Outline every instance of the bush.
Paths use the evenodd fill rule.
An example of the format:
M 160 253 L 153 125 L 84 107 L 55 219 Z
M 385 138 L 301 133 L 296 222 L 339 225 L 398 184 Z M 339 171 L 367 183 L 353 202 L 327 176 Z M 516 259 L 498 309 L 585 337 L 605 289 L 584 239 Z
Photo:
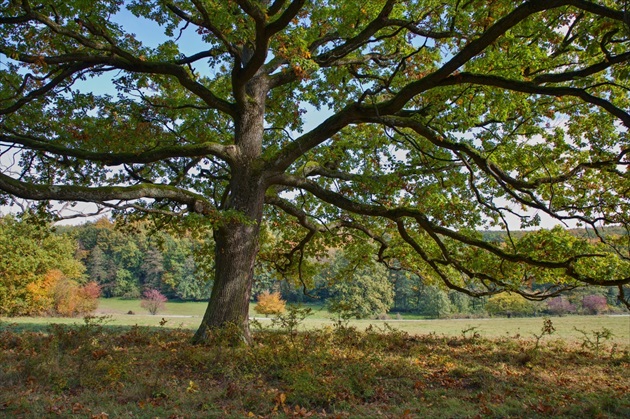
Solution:
M 533 315 L 535 309 L 532 303 L 517 294 L 507 293 L 491 296 L 487 302 L 485 307 L 487 312 L 490 314 L 499 315 L 505 315 L 510 318 L 512 315 L 519 316 Z
M 605 296 L 601 295 L 588 295 L 582 298 L 582 305 L 585 311 L 591 314 L 598 314 L 606 311 L 607 307 L 607 301 Z
M 94 282 L 91 282 L 82 286 L 75 281 L 60 276 L 52 287 L 51 291 L 52 303 L 52 312 L 57 315 L 71 317 L 88 314 L 95 310 L 98 304 L 98 299 L 100 295 L 100 286 Z
M 564 297 L 556 297 L 551 299 L 547 303 L 547 311 L 551 314 L 559 315 L 559 316 L 570 313 L 574 313 L 576 310 L 575 306 Z
M 285 301 L 281 299 L 281 296 L 279 292 L 275 292 L 271 293 L 267 291 L 265 291 L 258 295 L 257 300 L 257 304 L 254 309 L 257 313 L 266 315 L 272 314 L 276 315 L 284 312 L 286 303 Z
M 144 291 L 142 298 L 141 307 L 149 311 L 149 313 L 153 315 L 157 314 L 157 312 L 165 309 L 165 304 L 168 299 L 159 291 L 155 289 L 149 289 Z

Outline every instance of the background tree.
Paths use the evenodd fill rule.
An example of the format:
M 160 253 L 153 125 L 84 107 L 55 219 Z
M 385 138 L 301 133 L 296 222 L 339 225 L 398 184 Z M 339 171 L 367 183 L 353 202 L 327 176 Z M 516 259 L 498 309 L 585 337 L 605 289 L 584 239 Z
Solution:
M 535 308 L 532 303 L 528 301 L 518 294 L 508 293 L 503 293 L 505 294 L 496 295 L 489 298 L 485 305 L 485 309 L 489 314 L 498 315 L 504 315 L 508 317 L 515 316 L 524 316 L 531 315 L 535 312 Z
M 605 296 L 592 294 L 593 295 L 588 295 L 583 298 L 582 302 L 582 306 L 585 311 L 590 314 L 599 314 L 603 312 L 608 308 Z
M 112 267 L 108 265 L 106 255 L 97 244 L 92 250 L 88 252 L 88 255 L 85 259 L 85 264 L 87 271 L 86 273 L 89 278 L 95 281 L 99 284 L 107 284 L 112 282 L 110 272 L 112 271 Z
M 57 315 L 70 317 L 88 314 L 95 310 L 98 306 L 98 299 L 100 295 L 100 287 L 95 282 L 91 282 L 81 285 L 75 281 L 63 277 L 63 275 L 58 275 L 50 290 L 52 300 L 52 305 L 49 309 L 48 313 Z M 61 274 L 60 270 L 55 272 Z
M 204 241 L 193 238 L 190 232 L 184 228 L 179 231 L 158 230 L 158 227 L 148 222 L 136 221 L 126 226 L 121 223 L 114 223 L 106 219 L 100 219 L 96 222 L 74 227 L 66 227 L 69 234 L 76 238 L 81 249 L 88 276 L 102 286 L 106 297 L 120 296 L 130 298 L 139 298 L 143 289 L 157 289 L 171 299 L 200 300 L 209 298 L 212 282 L 203 264 L 197 262 L 198 255 L 207 255 Z
M 142 296 L 141 307 L 146 309 L 152 315 L 154 315 L 161 311 L 165 309 L 165 304 L 168 300 L 165 296 L 155 289 L 148 289 L 143 292 Z
M 283 313 L 285 309 L 286 303 L 281 297 L 280 293 L 276 291 L 276 292 L 271 293 L 268 291 L 264 291 L 257 296 L 257 303 L 254 309 L 257 313 L 267 316 L 270 314 L 279 314 Z
M 547 301 L 547 309 L 551 314 L 555 314 L 561 316 L 565 314 L 571 313 L 575 313 L 576 309 L 574 305 L 569 302 L 565 297 L 559 296 L 560 297 L 555 297 Z
M 344 316 L 360 319 L 388 312 L 393 303 L 394 294 L 392 285 L 389 281 L 386 268 L 370 259 L 363 258 L 353 260 L 348 258 L 340 253 L 336 256 L 335 260 L 327 270 L 325 275 L 329 280 L 330 296 L 327 301 L 329 311 Z
M 53 234 L 47 225 L 39 223 L 36 219 L 27 217 L 23 220 L 18 220 L 10 216 L 0 217 L 0 279 L 0 314 L 4 316 L 41 314 L 51 311 L 61 301 L 53 295 L 55 288 L 61 280 L 78 288 L 76 281 L 83 279 L 84 266 L 74 258 L 76 244 L 69 236 Z
M 209 327 L 238 322 L 248 337 L 247 314 L 263 218 L 282 231 L 276 267 L 307 283 L 302 266 L 307 252 L 320 256 L 343 241 L 375 240 L 380 261 L 398 261 L 421 277 L 444 282 L 451 289 L 480 297 L 508 290 L 531 299 L 543 299 L 580 284 L 615 286 L 629 306 L 622 286 L 630 281 L 628 234 L 615 241 L 599 233 L 597 243 L 570 239 L 557 231 L 497 244 L 478 232 L 488 228 L 510 229 L 509 216 L 526 226 L 537 226 L 541 215 L 563 222 L 580 222 L 598 232 L 602 225 L 618 224 L 627 232 L 629 211 L 629 33 L 626 10 L 614 0 L 445 1 L 415 0 L 309 2 L 298 0 L 207 2 L 196 1 L 26 1 L 4 3 L 0 16 L 0 129 L 1 155 L 0 186 L 5 204 L 15 197 L 41 201 L 94 202 L 103 207 L 115 207 L 121 215 L 136 211 L 167 221 L 186 216 L 188 222 L 212 226 L 215 245 L 214 288 L 196 340 L 203 341 Z M 88 79 L 113 86 L 106 92 L 98 91 Z M 132 34 L 142 27 L 151 37 Z
M 448 292 L 448 297 L 450 301 L 451 308 L 451 312 L 464 315 L 469 314 L 473 312 L 472 298 L 464 294 L 454 291 L 450 291 L 452 292 Z
M 447 316 L 452 310 L 451 303 L 447 293 L 443 290 L 436 286 L 432 285 L 423 287 L 421 297 L 419 303 L 420 312 L 425 315 L 438 318 Z

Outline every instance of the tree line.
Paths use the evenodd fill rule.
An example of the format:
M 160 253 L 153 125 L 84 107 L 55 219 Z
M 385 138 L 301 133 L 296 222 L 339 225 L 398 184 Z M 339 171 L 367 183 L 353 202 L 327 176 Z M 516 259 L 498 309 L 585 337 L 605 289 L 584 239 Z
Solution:
M 74 315 L 89 312 L 95 308 L 94 304 L 74 310 L 60 309 L 53 303 L 55 293 L 59 294 L 62 287 L 74 287 L 78 293 L 87 292 L 91 296 L 140 298 L 143 291 L 149 289 L 160 291 L 170 299 L 193 300 L 208 299 L 212 283 L 204 274 L 205 268 L 195 261 L 195 254 L 204 251 L 206 243 L 196 239 L 191 234 L 181 236 L 149 229 L 149 224 L 140 222 L 123 227 L 105 218 L 79 226 L 52 227 L 34 216 L 27 216 L 21 219 L 10 216 L 0 218 L 0 287 L 0 315 L 49 314 Z M 60 294 L 57 299 L 69 299 Z
M 276 286 L 282 298 L 291 303 L 316 302 L 325 303 L 329 310 L 350 317 L 388 319 L 401 313 L 410 313 L 433 318 L 455 318 L 493 316 L 525 316 L 583 314 L 599 314 L 607 312 L 623 312 L 625 306 L 619 301 L 616 287 L 580 287 L 544 301 L 531 301 L 512 293 L 503 293 L 487 297 L 472 297 L 462 293 L 448 289 L 438 283 L 432 283 L 419 275 L 400 269 L 388 269 L 379 263 L 368 263 L 353 267 L 342 251 L 333 260 L 323 266 L 319 274 L 315 277 L 313 290 L 307 290 L 288 281 L 279 282 Z
M 156 289 L 170 299 L 191 300 L 200 300 L 208 298 L 212 283 L 203 269 L 195 259 L 195 255 L 204 251 L 208 245 L 205 241 L 194 238 L 192 234 L 178 235 L 150 228 L 148 223 L 137 222 L 125 227 L 117 225 L 106 218 L 101 218 L 96 222 L 74 227 L 66 227 L 62 230 L 76 241 L 78 259 L 84 264 L 87 276 L 101 285 L 104 297 L 139 298 L 145 289 Z
M 0 264 L 0 314 L 5 315 L 40 314 L 77 315 L 94 309 L 89 296 L 139 298 L 147 290 L 158 291 L 169 299 L 186 300 L 208 300 L 212 289 L 212 266 L 204 265 L 213 249 L 211 240 L 201 238 L 190 232 L 159 229 L 146 222 L 118 223 L 105 218 L 78 226 L 52 227 L 34 217 L 22 219 L 6 216 L 0 219 L 0 251 L 3 255 Z M 581 288 L 543 303 L 530 302 L 517 295 L 506 294 L 481 298 L 475 298 L 444 288 L 402 268 L 389 268 L 377 262 L 360 246 L 350 246 L 343 249 L 329 249 L 325 258 L 309 261 L 310 275 L 277 271 L 270 262 L 256 265 L 252 302 L 261 294 L 277 292 L 282 300 L 293 303 L 308 302 L 326 305 L 329 310 L 344 316 L 362 318 L 378 316 L 387 317 L 389 313 L 412 313 L 432 317 L 484 315 L 516 315 L 592 313 L 621 309 L 614 288 Z M 271 253 L 281 240 L 271 233 L 263 245 Z

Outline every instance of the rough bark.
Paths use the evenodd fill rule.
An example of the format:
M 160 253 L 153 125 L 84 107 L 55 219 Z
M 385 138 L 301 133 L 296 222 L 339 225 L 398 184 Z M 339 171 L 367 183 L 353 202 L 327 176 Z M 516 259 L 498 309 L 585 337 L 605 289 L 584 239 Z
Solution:
M 215 254 L 215 279 L 208 307 L 194 339 L 198 343 L 207 341 L 210 330 L 232 324 L 239 328 L 245 341 L 250 342 L 248 311 L 253 280 L 254 266 L 258 249 L 258 240 L 266 187 L 263 173 L 256 166 L 261 154 L 264 128 L 264 108 L 267 91 L 267 82 L 264 77 L 251 79 L 243 88 L 243 92 L 235 92 L 235 96 L 243 98 L 238 103 L 239 111 L 235 126 L 235 147 L 230 151 L 233 155 L 232 172 L 229 197 L 225 209 L 236 211 L 239 218 L 217 228 L 214 233 L 216 249 Z
M 198 343 L 205 342 L 211 329 L 233 324 L 241 330 L 243 339 L 248 343 L 250 339 L 248 320 L 248 310 L 253 280 L 254 265 L 258 249 L 258 239 L 264 199 L 265 188 L 262 178 L 252 175 L 246 166 L 241 166 L 235 173 L 231 183 L 232 199 L 229 205 L 230 209 L 238 210 L 240 218 L 216 229 L 214 235 L 216 248 L 215 253 L 215 279 L 211 296 L 203 320 L 193 340 Z
M 215 280 L 210 300 L 201 324 L 194 337 L 194 341 L 198 343 L 207 341 L 210 330 L 232 324 L 242 331 L 242 336 L 246 343 L 250 341 L 248 318 L 248 310 L 253 278 L 253 271 L 255 258 L 258 248 L 258 224 L 232 223 L 216 230 L 215 234 L 216 248 L 215 261 L 216 265 Z

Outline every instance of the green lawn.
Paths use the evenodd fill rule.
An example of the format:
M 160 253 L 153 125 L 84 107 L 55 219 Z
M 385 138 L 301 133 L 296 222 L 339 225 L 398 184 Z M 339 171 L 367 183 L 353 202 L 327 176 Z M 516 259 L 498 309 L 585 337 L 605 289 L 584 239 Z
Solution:
M 410 319 L 402 320 L 393 319 L 385 321 L 369 319 L 365 320 L 351 320 L 349 324 L 363 330 L 372 324 L 377 326 L 386 323 L 395 328 L 416 335 L 461 336 L 464 330 L 474 328 L 469 334 L 476 332 L 482 337 L 494 338 L 499 337 L 509 337 L 532 338 L 534 333 L 539 333 L 544 319 L 539 317 L 529 318 L 448 319 Z M 162 319 L 166 320 L 165 326 L 172 328 L 194 329 L 198 327 L 207 304 L 203 302 L 167 302 L 166 311 L 151 316 L 145 309 L 141 308 L 139 300 L 125 300 L 117 298 L 100 299 L 98 308 L 94 314 L 98 316 L 108 315 L 107 324 L 125 326 L 159 326 Z M 613 332 L 613 337 L 609 342 L 624 346 L 630 346 L 630 316 L 603 316 L 568 316 L 551 318 L 556 331 L 550 339 L 563 339 L 571 341 L 582 341 L 583 335 L 574 328 L 586 331 L 591 338 L 593 333 L 606 328 Z M 83 323 L 83 318 L 22 317 L 22 318 L 2 318 L 5 322 L 16 323 L 25 328 L 35 328 L 51 323 Z M 333 316 L 323 307 L 311 304 L 312 314 L 301 324 L 303 329 L 325 328 L 334 325 Z M 271 325 L 271 319 L 256 314 L 251 304 L 250 310 L 252 317 L 256 317 L 263 326 L 267 327 Z M 127 314 L 130 310 L 135 314 Z

